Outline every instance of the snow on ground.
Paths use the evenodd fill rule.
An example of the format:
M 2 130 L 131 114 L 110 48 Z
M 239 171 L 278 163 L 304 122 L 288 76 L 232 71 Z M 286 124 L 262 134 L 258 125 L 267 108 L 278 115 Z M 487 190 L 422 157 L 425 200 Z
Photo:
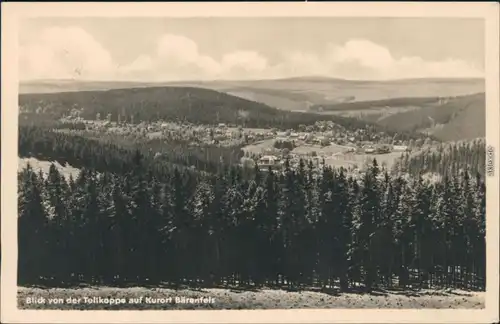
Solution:
M 477 292 L 433 290 L 421 290 L 417 292 L 404 292 L 398 291 L 369 294 L 346 293 L 340 294 L 307 291 L 299 292 L 289 292 L 282 290 L 269 290 L 247 291 L 224 289 L 178 290 L 158 288 L 150 288 L 136 287 L 128 288 L 94 287 L 75 289 L 55 288 L 49 289 L 19 287 L 18 292 L 18 306 L 22 309 L 79 309 L 84 310 L 101 309 L 154 309 L 158 310 L 165 309 L 281 309 L 324 308 L 347 309 L 369 308 L 416 309 L 422 308 L 443 309 L 455 308 L 478 309 L 484 308 L 485 298 L 485 292 Z M 30 304 L 26 302 L 28 297 L 61 298 L 82 298 L 79 304 Z M 126 303 L 119 305 L 111 305 L 103 303 L 86 304 L 83 297 L 120 298 L 126 299 Z M 213 303 L 175 303 L 175 297 L 198 298 L 202 297 L 206 298 L 210 297 L 214 299 Z M 142 297 L 142 302 L 135 304 L 128 304 L 129 299 Z M 172 300 L 167 299 L 172 296 Z
M 70 173 L 75 179 L 78 175 L 80 170 L 71 166 L 67 164 L 63 167 L 58 161 L 45 161 L 39 160 L 35 158 L 18 158 L 18 171 L 23 170 L 29 163 L 33 169 L 37 171 L 42 170 L 44 174 L 48 174 L 51 164 L 53 163 L 59 171 L 63 174 L 65 178 L 69 179 Z

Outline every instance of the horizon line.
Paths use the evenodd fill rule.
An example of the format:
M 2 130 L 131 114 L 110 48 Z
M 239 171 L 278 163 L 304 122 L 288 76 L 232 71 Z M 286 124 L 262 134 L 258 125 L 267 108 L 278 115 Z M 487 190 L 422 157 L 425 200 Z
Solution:
M 129 80 L 107 79 L 103 80 L 95 79 L 57 78 L 29 79 L 19 80 L 18 84 L 25 83 L 48 82 L 66 82 L 70 81 L 75 82 L 101 82 L 142 83 L 186 83 L 195 82 L 199 83 L 210 82 L 245 82 L 268 81 L 279 81 L 296 80 L 300 81 L 302 79 L 306 80 L 308 79 L 312 80 L 312 79 L 328 81 L 328 80 L 335 81 L 358 82 L 384 82 L 430 80 L 451 80 L 455 81 L 460 80 L 485 80 L 485 77 L 425 77 L 382 79 L 353 79 L 341 78 L 317 75 L 313 75 L 309 76 L 300 76 L 290 77 L 268 78 L 244 79 L 210 79 L 202 80 L 204 79 L 195 80 L 197 79 L 181 80 Z

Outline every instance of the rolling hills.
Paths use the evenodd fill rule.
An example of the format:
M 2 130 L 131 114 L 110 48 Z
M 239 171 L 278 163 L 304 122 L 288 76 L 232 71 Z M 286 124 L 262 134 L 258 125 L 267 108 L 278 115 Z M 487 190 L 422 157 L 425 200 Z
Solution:
M 480 79 L 417 79 L 382 81 L 360 81 L 325 78 L 317 78 L 306 77 L 300 78 L 273 80 L 265 80 L 258 82 L 243 82 L 230 84 L 220 90 L 225 92 L 230 91 L 241 96 L 249 97 L 256 101 L 260 101 L 277 108 L 288 110 L 303 110 L 312 105 L 319 104 L 335 104 L 347 102 L 352 102 L 378 100 L 406 97 L 423 97 L 456 96 L 470 94 L 484 91 L 484 81 Z M 295 105 L 288 105 L 282 102 L 283 98 L 293 101 Z
M 205 81 L 162 82 L 156 83 L 149 82 L 107 81 L 51 80 L 43 80 L 20 82 L 19 93 L 37 93 L 100 90 L 140 87 L 175 86 L 205 88 L 227 93 L 246 99 L 263 103 L 276 108 L 287 110 L 305 110 L 309 105 L 320 104 L 332 104 L 344 102 L 378 100 L 402 97 L 438 97 L 457 96 L 484 92 L 484 79 L 408 79 L 384 81 L 368 81 L 348 80 L 320 77 L 299 77 L 298 78 L 240 81 L 229 81 L 225 80 Z

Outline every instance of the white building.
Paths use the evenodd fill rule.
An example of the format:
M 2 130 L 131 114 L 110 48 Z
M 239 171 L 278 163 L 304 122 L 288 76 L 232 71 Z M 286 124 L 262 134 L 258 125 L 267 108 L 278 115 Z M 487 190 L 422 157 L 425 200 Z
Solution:
M 265 155 L 259 159 L 259 164 L 265 164 L 274 165 L 278 163 L 279 159 L 275 156 L 269 155 Z
M 398 152 L 404 152 L 408 150 L 408 146 L 402 145 L 394 145 L 393 147 L 393 151 Z
M 270 155 L 265 155 L 259 159 L 258 164 L 260 170 L 266 170 L 270 167 L 274 169 L 281 166 L 280 164 L 280 160 L 278 157 Z
M 371 147 L 367 148 L 364 149 L 365 153 L 371 154 L 375 152 L 375 149 Z

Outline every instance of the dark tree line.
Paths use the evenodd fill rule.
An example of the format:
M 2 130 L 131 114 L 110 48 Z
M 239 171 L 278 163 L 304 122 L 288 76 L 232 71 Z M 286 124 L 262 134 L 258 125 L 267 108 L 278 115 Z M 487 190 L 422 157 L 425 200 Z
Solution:
M 176 285 L 232 286 L 286 286 L 293 288 L 337 286 L 344 290 L 360 286 L 368 290 L 378 287 L 458 287 L 474 289 L 485 289 L 485 184 L 481 177 L 464 171 L 457 177 L 446 177 L 438 183 L 424 182 L 420 176 L 407 181 L 401 177 L 392 177 L 374 163 L 362 177 L 356 180 L 343 169 L 324 168 L 318 171 L 302 162 L 297 170 L 291 170 L 287 163 L 283 173 L 253 171 L 251 175 L 243 175 L 240 168 L 225 168 L 213 176 L 203 176 L 174 168 L 160 179 L 146 167 L 138 151 L 122 173 L 98 172 L 84 167 L 76 178 L 63 176 L 53 165 L 46 177 L 29 166 L 19 173 L 19 285 L 43 283 L 57 285 L 84 283 L 99 284 L 155 284 L 164 282 Z
M 457 176 L 466 169 L 474 174 L 477 173 L 484 177 L 485 167 L 486 146 L 484 138 L 467 141 L 441 144 L 437 147 L 424 150 L 415 154 L 406 154 L 394 165 L 394 171 L 403 172 L 407 172 L 412 176 L 416 176 L 420 173 L 435 173 L 441 175 L 446 175 L 451 178 Z

